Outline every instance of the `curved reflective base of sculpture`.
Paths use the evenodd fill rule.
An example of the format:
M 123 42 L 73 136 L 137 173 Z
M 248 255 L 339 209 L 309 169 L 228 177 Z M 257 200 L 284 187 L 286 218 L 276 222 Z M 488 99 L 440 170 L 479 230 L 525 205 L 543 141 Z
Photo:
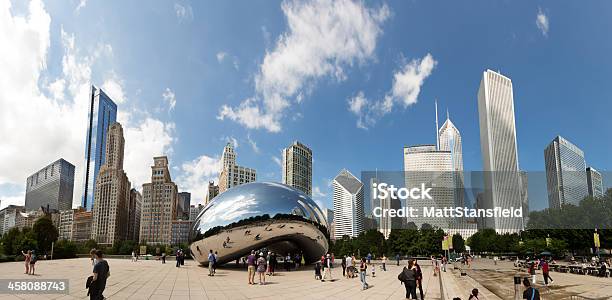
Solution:
M 298 190 L 282 184 L 265 182 L 244 184 L 230 189 L 214 198 L 202 211 L 194 223 L 192 235 L 194 242 L 189 246 L 195 260 L 203 264 L 208 264 L 208 255 L 211 250 L 218 252 L 217 257 L 217 263 L 222 264 L 235 261 L 244 256 L 250 254 L 251 250 L 258 250 L 264 248 L 280 256 L 290 254 L 302 253 L 306 262 L 314 262 L 327 252 L 329 246 L 328 241 L 327 224 L 321 210 L 312 199 Z

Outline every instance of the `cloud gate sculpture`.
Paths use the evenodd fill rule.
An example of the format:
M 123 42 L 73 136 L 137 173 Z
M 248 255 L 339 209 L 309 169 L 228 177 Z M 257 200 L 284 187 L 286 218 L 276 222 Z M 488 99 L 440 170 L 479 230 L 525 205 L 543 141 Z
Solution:
M 253 250 L 265 248 L 282 256 L 291 253 L 302 252 L 306 262 L 314 262 L 327 252 L 329 236 L 326 220 L 322 211 L 312 199 L 300 191 L 283 184 L 267 182 L 256 182 L 236 186 L 217 196 L 205 206 L 196 219 L 192 228 L 190 249 L 195 260 L 202 264 L 208 264 L 208 254 L 211 249 L 218 252 L 217 263 L 222 264 L 234 261 L 249 254 Z

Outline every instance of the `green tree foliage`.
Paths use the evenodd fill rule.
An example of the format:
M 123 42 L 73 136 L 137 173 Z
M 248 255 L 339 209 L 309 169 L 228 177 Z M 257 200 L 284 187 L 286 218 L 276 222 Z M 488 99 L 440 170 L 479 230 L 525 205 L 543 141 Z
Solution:
M 453 250 L 458 253 L 463 253 L 465 250 L 465 242 L 463 238 L 460 234 L 455 234 L 452 236 L 452 240 Z
M 38 249 L 44 253 L 51 251 L 51 244 L 58 240 L 58 230 L 53 224 L 50 218 L 45 216 L 36 220 L 32 228 L 33 233 L 36 240 L 38 244 Z
M 58 259 L 73 258 L 77 257 L 76 255 L 79 249 L 77 244 L 71 241 L 63 239 L 58 241 L 58 242 L 54 244 L 53 259 Z

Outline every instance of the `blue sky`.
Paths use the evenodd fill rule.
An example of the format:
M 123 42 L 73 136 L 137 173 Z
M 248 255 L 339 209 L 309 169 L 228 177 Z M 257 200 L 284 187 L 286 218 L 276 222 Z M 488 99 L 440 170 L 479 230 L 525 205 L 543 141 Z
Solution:
M 558 134 L 584 149 L 587 163 L 602 171 L 611 169 L 612 92 L 607 84 L 612 76 L 612 3 L 604 1 L 488 1 L 452 2 L 424 1 L 313 2 L 273 1 L 148 1 L 145 5 L 128 1 L 14 1 L 0 0 L 6 41 L 0 41 L 3 85 L 15 88 L 0 92 L 2 134 L 8 137 L 7 151 L 0 151 L 0 159 L 13 161 L 0 170 L 0 197 L 3 205 L 22 202 L 26 176 L 61 156 L 75 164 L 79 175 L 83 154 L 86 87 L 89 83 L 101 86 L 117 101 L 126 132 L 126 172 L 137 188 L 149 178 L 153 155 L 169 154 L 173 177 L 181 189 L 194 192 L 193 202 L 200 202 L 208 179 L 216 179 L 220 152 L 227 141 L 236 141 L 239 164 L 258 169 L 258 180 L 280 181 L 279 151 L 296 139 L 310 146 L 314 155 L 313 171 L 314 199 L 331 208 L 330 181 L 343 167 L 357 175 L 366 170 L 402 170 L 404 145 L 435 143 L 434 98 L 442 113 L 448 108 L 452 120 L 462 133 L 465 170 L 481 170 L 477 101 L 478 86 L 484 69 L 498 70 L 513 80 L 520 168 L 531 172 L 544 170 L 543 148 Z M 51 102 L 49 109 L 30 116 L 26 107 L 42 107 Z M 537 200 L 532 208 L 544 208 L 546 200 Z M 30 124 L 16 132 L 8 129 L 23 123 Z M 75 205 L 80 197 L 80 186 L 75 186 Z M 16 76 L 9 70 L 23 70 L 24 76 Z

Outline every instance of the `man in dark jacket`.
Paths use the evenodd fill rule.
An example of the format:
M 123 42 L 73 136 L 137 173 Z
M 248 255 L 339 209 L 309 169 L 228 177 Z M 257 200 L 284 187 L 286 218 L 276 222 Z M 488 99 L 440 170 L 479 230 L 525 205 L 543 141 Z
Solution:
M 90 300 L 100 300 L 104 299 L 103 292 L 106 286 L 106 282 L 108 277 L 110 273 L 110 269 L 107 261 L 103 259 L 103 255 L 101 250 L 96 250 L 94 256 L 96 262 L 93 269 L 92 280 L 89 286 L 89 292 Z

